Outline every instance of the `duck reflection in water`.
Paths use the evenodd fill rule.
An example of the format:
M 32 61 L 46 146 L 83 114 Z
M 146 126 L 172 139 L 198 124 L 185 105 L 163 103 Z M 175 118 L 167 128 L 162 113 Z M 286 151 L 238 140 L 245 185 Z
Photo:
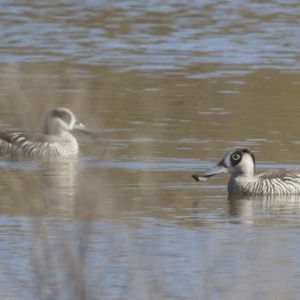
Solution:
M 298 212 L 300 207 L 300 195 L 248 195 L 228 194 L 228 211 L 230 216 L 234 218 L 233 222 L 247 224 L 252 224 L 262 222 L 260 221 L 266 222 L 266 214 L 273 212 L 293 211 Z M 272 218 L 267 218 L 270 223 Z M 274 216 L 276 219 L 277 215 Z
M 78 163 L 76 159 L 68 158 L 70 159 L 66 159 L 52 160 L 43 162 L 42 170 L 43 174 L 43 186 L 44 194 L 47 198 L 52 204 L 52 206 L 58 208 L 65 215 L 73 215 L 74 207 L 74 203 L 76 195 L 76 189 L 78 185 Z

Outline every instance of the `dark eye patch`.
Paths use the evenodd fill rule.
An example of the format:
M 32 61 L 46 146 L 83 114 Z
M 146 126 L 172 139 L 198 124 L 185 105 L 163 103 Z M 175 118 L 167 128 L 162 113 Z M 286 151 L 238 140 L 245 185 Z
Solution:
M 63 121 L 69 125 L 71 121 L 71 115 L 66 112 L 57 110 L 53 110 L 51 114 L 52 116 L 53 117 L 62 119 Z
M 240 159 L 240 154 L 235 153 L 235 154 L 232 155 L 232 159 L 235 160 L 235 161 Z
M 238 165 L 242 159 L 242 151 L 236 151 L 238 152 L 234 152 L 233 155 L 232 153 L 230 157 L 231 165 L 234 166 Z
M 61 118 L 61 112 L 55 109 L 51 111 L 51 116 L 57 118 Z
M 61 112 L 61 119 L 62 119 L 67 123 L 69 123 L 70 119 L 71 121 L 71 117 L 68 113 L 64 112 Z

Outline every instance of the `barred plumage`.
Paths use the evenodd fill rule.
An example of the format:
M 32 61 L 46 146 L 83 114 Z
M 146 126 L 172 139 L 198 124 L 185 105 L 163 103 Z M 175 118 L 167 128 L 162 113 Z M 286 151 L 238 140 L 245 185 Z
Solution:
M 52 157 L 70 157 L 78 155 L 78 144 L 74 136 L 68 131 L 75 129 L 84 131 L 83 125 L 77 122 L 73 113 L 66 108 L 57 108 L 49 112 L 46 117 L 44 123 L 44 134 L 30 134 L 18 132 L 0 132 L 0 154 L 22 155 L 28 157 L 39 157 L 43 156 Z
M 228 183 L 228 192 L 231 194 L 258 195 L 293 195 L 300 194 L 300 172 L 291 170 L 284 170 L 284 169 L 268 171 L 256 176 L 254 175 L 255 167 L 255 158 L 253 153 L 247 148 L 237 147 L 228 151 L 224 157 L 216 166 L 201 174 L 195 174 L 191 176 L 198 181 L 203 181 L 203 180 L 220 173 L 227 172 L 232 173 Z

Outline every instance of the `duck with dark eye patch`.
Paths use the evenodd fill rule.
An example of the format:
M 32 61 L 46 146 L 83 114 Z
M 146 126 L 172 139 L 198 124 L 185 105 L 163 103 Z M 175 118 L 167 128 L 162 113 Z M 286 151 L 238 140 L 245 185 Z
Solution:
M 277 170 L 271 170 L 255 176 L 255 158 L 253 153 L 248 148 L 236 147 L 229 150 L 223 158 L 217 165 L 206 171 L 200 174 L 195 174 L 191 176 L 197 181 L 203 181 L 217 174 L 228 172 L 231 174 L 228 184 L 228 190 L 229 194 L 260 195 L 300 195 L 300 171 L 287 170 L 283 169 Z
M 78 155 L 78 144 L 74 136 L 68 131 L 75 130 L 79 130 L 88 134 L 89 132 L 82 124 L 77 121 L 75 116 L 68 108 L 56 108 L 49 112 L 45 117 L 43 134 L 15 132 L 0 132 L 0 150 L 1 154 L 22 155 L 28 157 L 72 157 Z

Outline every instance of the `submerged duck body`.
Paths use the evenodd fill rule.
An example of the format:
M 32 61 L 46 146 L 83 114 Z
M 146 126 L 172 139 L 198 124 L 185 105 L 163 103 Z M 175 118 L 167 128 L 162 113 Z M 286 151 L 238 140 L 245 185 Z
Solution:
M 229 194 L 258 195 L 300 195 L 300 171 L 280 169 L 276 170 L 271 170 L 255 176 L 255 158 L 253 153 L 247 148 L 237 147 L 228 151 L 222 160 L 217 165 L 203 173 L 191 175 L 197 181 L 203 181 L 210 177 L 220 173 L 229 172 L 231 176 L 228 183 L 228 190 Z
M 26 157 L 73 157 L 78 155 L 78 144 L 74 136 L 69 131 L 76 129 L 83 131 L 83 125 L 77 121 L 74 114 L 68 108 L 57 108 L 50 111 L 47 115 L 44 122 L 44 129 L 43 134 L 15 132 L 0 132 L 0 150 L 1 154 L 22 155 Z

